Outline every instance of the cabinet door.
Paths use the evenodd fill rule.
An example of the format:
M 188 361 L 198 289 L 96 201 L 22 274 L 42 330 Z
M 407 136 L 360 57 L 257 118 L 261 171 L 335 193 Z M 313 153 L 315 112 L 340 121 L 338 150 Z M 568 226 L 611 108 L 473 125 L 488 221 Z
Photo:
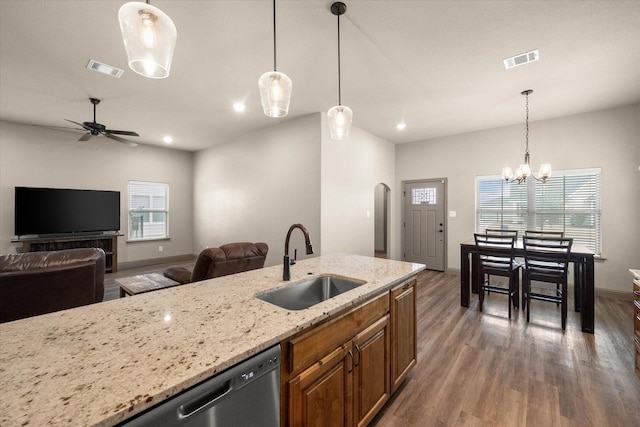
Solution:
M 391 342 L 391 364 L 392 392 L 394 392 L 406 377 L 411 369 L 415 366 L 417 359 L 416 313 L 416 312 L 415 278 L 391 290 L 391 307 L 390 307 L 392 331 Z
M 352 386 L 353 354 L 350 342 L 338 348 L 322 359 L 289 381 L 289 419 L 292 426 L 345 427 L 352 425 Z
M 353 385 L 354 405 L 354 411 L 355 426 L 366 426 L 387 401 L 390 395 L 390 359 L 389 348 L 390 344 L 389 329 L 389 314 L 378 321 L 353 338 L 354 356 L 355 361 Z

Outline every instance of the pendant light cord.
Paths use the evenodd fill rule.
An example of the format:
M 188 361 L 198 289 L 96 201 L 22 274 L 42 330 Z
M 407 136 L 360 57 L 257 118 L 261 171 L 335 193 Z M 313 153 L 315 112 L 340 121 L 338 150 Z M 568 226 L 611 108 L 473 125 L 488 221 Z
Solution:
M 274 71 L 277 71 L 276 60 L 276 0 L 273 0 L 273 33 L 274 53 Z
M 526 154 L 530 153 L 529 152 L 529 103 L 528 98 L 529 94 L 528 92 L 525 94 L 526 98 L 526 148 Z
M 341 105 L 341 63 L 340 42 L 340 15 L 337 15 L 337 22 L 338 46 L 338 50 L 337 48 L 338 54 L 338 90 L 339 100 L 338 105 Z

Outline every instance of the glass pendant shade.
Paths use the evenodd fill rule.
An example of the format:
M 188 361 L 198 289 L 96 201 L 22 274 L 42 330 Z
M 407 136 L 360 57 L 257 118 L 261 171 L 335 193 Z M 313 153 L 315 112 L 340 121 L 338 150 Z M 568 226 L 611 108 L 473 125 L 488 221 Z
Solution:
M 280 72 L 274 71 L 264 73 L 260 78 L 258 82 L 262 105 L 264 114 L 269 117 L 282 117 L 287 116 L 292 92 L 292 81 L 288 76 Z
M 353 112 L 349 107 L 341 105 L 337 105 L 328 110 L 327 116 L 329 121 L 330 133 L 332 139 L 341 140 L 348 138 L 353 116 Z
M 118 16 L 123 40 L 127 54 L 129 67 L 135 72 L 149 78 L 165 78 L 169 76 L 173 53 L 177 36 L 177 30 L 171 19 L 157 7 L 142 2 L 133 1 L 124 4 L 119 10 Z
M 545 163 L 546 164 L 541 164 L 539 172 L 539 178 L 545 180 L 552 175 L 552 171 L 551 164 Z
M 512 168 L 507 166 L 508 167 L 504 167 L 502 171 L 502 178 L 506 180 L 510 180 L 514 177 Z

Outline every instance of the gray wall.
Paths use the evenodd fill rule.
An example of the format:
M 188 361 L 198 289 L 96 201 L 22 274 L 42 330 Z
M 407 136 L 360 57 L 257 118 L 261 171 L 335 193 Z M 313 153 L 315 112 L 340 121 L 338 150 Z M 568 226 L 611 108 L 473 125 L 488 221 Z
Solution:
M 214 247 L 225 243 L 239 241 L 266 242 L 270 248 L 265 265 L 274 265 L 282 262 L 284 251 L 284 242 L 287 231 L 292 224 L 301 223 L 309 230 L 316 254 L 321 252 L 320 225 L 320 148 L 319 115 L 313 114 L 296 120 L 288 121 L 197 153 L 194 170 L 194 212 L 195 254 L 207 247 Z M 305 258 L 304 243 L 301 231 L 297 230 L 292 235 L 290 255 L 298 247 L 298 259 Z
M 326 116 L 322 113 L 322 216 L 322 234 L 323 254 L 340 252 L 370 256 L 374 256 L 375 218 L 375 188 L 380 183 L 387 184 L 391 189 L 391 194 L 399 192 L 394 186 L 395 156 L 395 146 L 386 141 L 356 127 L 352 126 L 348 141 L 337 141 L 330 138 Z
M 4 122 L 0 122 L 0 254 L 14 253 L 19 244 L 11 243 L 14 238 L 14 186 L 21 186 L 113 190 L 121 192 L 121 231 L 125 236 L 118 238 L 118 262 L 122 263 L 188 254 L 192 254 L 193 238 L 192 220 L 193 214 L 192 169 L 193 165 L 193 153 L 143 145 L 131 147 L 101 137 L 85 142 L 77 142 L 78 134 L 70 132 L 53 130 Z M 128 222 L 127 201 L 128 180 L 167 182 L 170 186 L 170 222 L 169 226 L 171 239 L 167 241 L 126 243 Z M 163 252 L 159 252 L 158 245 L 163 245 Z
M 530 122 L 530 148 L 532 168 L 536 171 L 540 163 L 550 162 L 555 170 L 601 167 L 603 200 L 602 215 L 602 254 L 605 260 L 596 262 L 596 288 L 630 292 L 630 278 L 628 268 L 640 268 L 640 223 L 637 216 L 640 211 L 640 105 L 618 108 L 549 120 Z M 503 166 L 508 165 L 514 168 L 522 161 L 524 153 L 524 124 L 440 138 L 396 146 L 396 187 L 404 180 L 448 177 L 448 210 L 457 212 L 456 218 L 448 218 L 448 269 L 458 270 L 460 265 L 459 244 L 472 238 L 475 227 L 475 176 L 500 174 Z M 398 219 L 400 215 L 400 200 L 396 198 L 393 205 Z M 400 236 L 395 236 L 394 247 L 400 248 Z M 395 228 L 399 229 L 401 222 L 395 221 Z
M 394 145 L 354 127 L 348 141 L 335 141 L 329 138 L 324 113 L 315 113 L 298 119 L 289 121 L 198 153 L 195 162 L 195 197 L 194 222 L 196 253 L 203 248 L 233 241 L 264 241 L 271 247 L 265 265 L 274 265 L 282 262 L 285 237 L 290 225 L 301 222 L 309 230 L 316 255 L 339 252 L 374 255 L 374 204 L 375 186 L 380 182 L 393 183 Z M 299 260 L 305 257 L 302 235 L 297 229 L 292 235 L 290 256 L 297 247 Z

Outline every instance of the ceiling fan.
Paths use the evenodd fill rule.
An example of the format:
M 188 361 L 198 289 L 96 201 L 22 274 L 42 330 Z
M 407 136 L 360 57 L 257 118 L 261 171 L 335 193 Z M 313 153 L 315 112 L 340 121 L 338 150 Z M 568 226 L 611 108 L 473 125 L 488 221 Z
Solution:
M 93 105 L 93 109 L 94 115 L 93 122 L 87 122 L 79 123 L 71 120 L 65 119 L 67 121 L 76 124 L 82 128 L 78 130 L 84 130 L 88 132 L 77 140 L 82 141 L 89 141 L 93 136 L 103 135 L 106 137 L 133 147 L 139 145 L 132 141 L 116 136 L 117 135 L 133 136 L 138 137 L 138 133 L 131 131 L 112 130 L 107 129 L 105 125 L 101 124 L 96 121 L 96 106 L 100 103 L 100 99 L 94 98 L 89 98 L 89 99 Z

